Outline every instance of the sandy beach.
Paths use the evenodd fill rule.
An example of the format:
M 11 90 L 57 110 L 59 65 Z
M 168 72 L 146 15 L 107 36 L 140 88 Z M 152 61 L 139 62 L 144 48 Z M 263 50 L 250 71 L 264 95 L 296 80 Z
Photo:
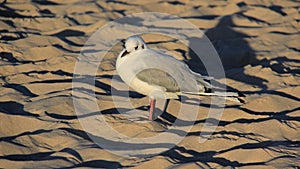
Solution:
M 57 0 L 7 0 L 0 2 L 0 168 L 298 168 L 300 164 L 300 1 L 296 0 L 201 0 L 141 1 L 118 0 L 114 1 L 78 0 L 61 1 Z M 119 111 L 130 111 L 122 101 L 125 97 L 120 89 L 112 87 L 112 79 L 116 76 L 115 65 L 116 59 L 123 47 L 121 40 L 106 53 L 93 76 L 84 75 L 80 76 L 75 72 L 80 53 L 90 37 L 100 28 L 106 24 L 122 17 L 143 12 L 160 12 L 177 16 L 188 21 L 204 32 L 218 53 L 224 67 L 227 88 L 241 92 L 246 96 L 244 105 L 228 101 L 220 119 L 212 116 L 208 119 L 219 122 L 211 137 L 208 131 L 203 131 L 204 124 L 208 118 L 211 101 L 210 97 L 199 96 L 201 103 L 195 106 L 199 109 L 194 123 L 191 124 L 179 118 L 180 124 L 172 134 L 182 137 L 182 141 L 159 153 L 155 153 L 171 143 L 166 140 L 157 140 L 163 143 L 150 144 L 146 141 L 142 144 L 124 144 L 129 152 L 131 148 L 141 146 L 140 151 L 147 156 L 130 157 L 117 154 L 98 144 L 94 139 L 110 141 L 105 135 L 96 135 L 98 131 L 107 132 L 99 121 L 105 119 L 105 124 L 119 133 L 131 138 L 150 138 L 168 132 L 179 113 L 180 106 L 189 103 L 178 100 L 171 100 L 165 112 L 159 115 L 158 119 L 152 122 L 146 120 L 135 124 L 134 119 L 125 118 Z M 191 48 L 197 48 L 197 45 L 190 42 L 188 46 L 171 37 L 155 34 L 143 34 L 142 36 L 151 48 L 160 49 L 183 61 L 195 72 L 203 73 L 203 63 L 195 58 Z M 78 114 L 74 105 L 74 98 L 84 102 L 83 96 L 74 94 L 74 90 L 79 90 L 85 97 L 92 91 L 100 111 Z M 148 116 L 149 98 L 130 90 L 129 99 L 135 110 L 141 112 L 141 116 Z M 90 119 L 95 121 L 91 130 L 87 131 L 81 119 Z M 74 78 L 84 81 L 93 80 L 94 84 L 87 83 L 74 89 Z M 110 38 L 121 33 L 112 28 L 103 36 Z M 137 18 L 137 22 L 142 29 L 147 23 Z M 101 48 L 93 47 L 96 52 L 93 57 L 97 58 L 97 52 L 103 52 Z M 151 27 L 158 28 L 164 23 L 158 22 Z M 113 90 L 120 94 L 115 101 Z M 206 136 L 206 140 L 203 144 L 198 141 Z M 215 80 L 221 83 L 225 78 L 218 78 Z M 188 127 L 189 131 L 184 131 L 181 127 Z M 115 139 L 112 144 L 120 145 Z M 115 82 L 123 84 L 121 80 Z M 84 50 L 88 53 L 92 50 Z M 81 69 L 89 69 L 89 66 Z

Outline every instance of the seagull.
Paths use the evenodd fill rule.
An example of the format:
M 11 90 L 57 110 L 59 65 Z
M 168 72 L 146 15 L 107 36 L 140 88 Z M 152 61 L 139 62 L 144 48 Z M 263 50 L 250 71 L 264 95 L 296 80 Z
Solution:
M 156 101 L 156 99 L 178 99 L 183 93 L 210 96 L 215 96 L 224 97 L 229 100 L 240 102 L 243 102 L 239 98 L 241 94 L 234 92 L 222 92 L 214 91 L 219 88 L 212 85 L 208 82 L 214 78 L 207 76 L 203 76 L 194 72 L 183 62 L 169 55 L 149 48 L 143 39 L 139 35 L 134 35 L 127 38 L 124 45 L 124 49 L 119 54 L 116 61 L 116 69 L 117 73 L 125 83 L 137 92 L 150 97 L 149 121 L 153 121 L 153 117 Z

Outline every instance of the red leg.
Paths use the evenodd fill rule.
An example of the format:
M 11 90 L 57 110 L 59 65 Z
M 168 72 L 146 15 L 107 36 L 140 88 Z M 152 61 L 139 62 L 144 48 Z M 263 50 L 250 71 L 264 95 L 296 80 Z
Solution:
M 153 117 L 155 106 L 156 100 L 154 99 L 150 98 L 150 105 L 149 116 L 149 120 L 152 121 L 153 121 Z

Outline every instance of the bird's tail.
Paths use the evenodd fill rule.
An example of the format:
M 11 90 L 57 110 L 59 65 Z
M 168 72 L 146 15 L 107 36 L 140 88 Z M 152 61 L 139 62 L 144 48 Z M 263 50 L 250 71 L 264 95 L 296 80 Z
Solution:
M 245 101 L 240 98 L 245 96 L 244 95 L 240 93 L 234 92 L 227 92 L 222 89 L 222 88 L 215 86 L 208 82 L 212 80 L 215 78 L 208 76 L 202 76 L 198 74 L 197 73 L 195 77 L 199 87 L 200 92 L 181 92 L 183 93 L 195 95 L 211 96 L 224 97 L 225 97 L 226 100 L 228 100 L 240 103 L 245 103 Z
M 210 96 L 225 97 L 226 100 L 228 100 L 240 103 L 244 103 L 246 102 L 239 97 L 243 97 L 244 96 L 240 94 L 235 92 L 227 92 L 215 91 L 213 92 L 182 92 L 182 93 L 194 95 Z

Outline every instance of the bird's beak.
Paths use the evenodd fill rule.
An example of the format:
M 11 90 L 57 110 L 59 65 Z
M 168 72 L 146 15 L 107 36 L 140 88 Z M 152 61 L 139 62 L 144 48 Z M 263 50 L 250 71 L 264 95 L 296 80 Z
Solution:
M 129 54 L 129 53 L 125 48 L 121 53 L 121 58 Z

